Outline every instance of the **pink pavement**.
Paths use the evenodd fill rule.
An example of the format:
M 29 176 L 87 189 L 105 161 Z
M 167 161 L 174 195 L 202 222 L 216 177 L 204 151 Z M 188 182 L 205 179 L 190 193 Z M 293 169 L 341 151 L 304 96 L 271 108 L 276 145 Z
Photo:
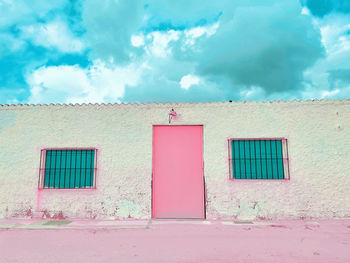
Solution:
M 325 262 L 329 263 L 350 262 L 350 220 L 331 220 L 327 221 L 315 220 L 265 221 L 244 222 L 224 221 L 176 221 L 172 220 L 128 221 L 92 221 L 82 220 L 68 221 L 18 220 L 0 220 L 0 262 L 82 262 L 86 263 L 93 262 L 223 262 L 302 262 L 315 263 Z

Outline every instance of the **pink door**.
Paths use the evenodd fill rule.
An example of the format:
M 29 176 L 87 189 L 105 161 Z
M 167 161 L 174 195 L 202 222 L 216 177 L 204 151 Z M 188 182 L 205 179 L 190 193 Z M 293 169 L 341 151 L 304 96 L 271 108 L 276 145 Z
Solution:
M 203 149 L 202 145 L 203 131 L 202 126 L 153 126 L 153 194 L 152 198 L 153 202 L 152 215 L 153 218 L 205 218 L 204 201 L 203 155 Z

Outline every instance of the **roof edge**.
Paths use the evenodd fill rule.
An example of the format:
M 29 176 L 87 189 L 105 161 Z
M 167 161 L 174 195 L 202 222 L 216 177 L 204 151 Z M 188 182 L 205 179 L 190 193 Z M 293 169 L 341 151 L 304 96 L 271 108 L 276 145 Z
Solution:
M 277 100 L 255 101 L 257 100 L 249 101 L 235 101 L 231 100 L 227 101 L 200 102 L 152 102 L 140 103 L 136 102 L 130 103 L 117 103 L 119 102 L 111 103 L 60 103 L 38 104 L 0 104 L 0 107 L 4 108 L 11 107 L 30 107 L 65 106 L 75 107 L 84 106 L 116 106 L 114 105 L 123 106 L 153 106 L 151 105 L 161 106 L 192 105 L 211 105 L 216 104 L 220 105 L 225 104 L 276 104 L 287 103 L 285 104 L 292 103 L 326 103 L 331 102 L 335 103 L 350 102 L 350 98 L 346 99 L 319 99 L 295 100 L 297 99 L 291 100 Z

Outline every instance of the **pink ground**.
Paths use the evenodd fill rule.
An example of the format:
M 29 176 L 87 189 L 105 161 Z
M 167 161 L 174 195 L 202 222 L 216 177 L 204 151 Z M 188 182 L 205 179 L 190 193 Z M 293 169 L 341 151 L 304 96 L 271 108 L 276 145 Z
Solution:
M 253 224 L 237 224 L 233 222 L 209 221 L 125 221 L 77 221 L 64 225 L 41 225 L 46 221 L 24 221 L 18 222 L 0 220 L 0 262 L 119 262 L 280 262 L 333 262 L 350 262 L 350 220 L 320 221 L 291 221 L 257 222 Z

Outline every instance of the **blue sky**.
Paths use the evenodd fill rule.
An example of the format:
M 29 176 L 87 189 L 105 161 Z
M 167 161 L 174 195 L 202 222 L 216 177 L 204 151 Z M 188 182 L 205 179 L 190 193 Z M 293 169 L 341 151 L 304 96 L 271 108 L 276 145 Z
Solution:
M 175 1 L 153 0 L 50 0 L 0 0 L 0 104 L 41 103 L 162 102 L 248 100 L 333 99 L 350 98 L 350 0 L 248 0 L 244 1 L 232 0 L 179 0 Z

